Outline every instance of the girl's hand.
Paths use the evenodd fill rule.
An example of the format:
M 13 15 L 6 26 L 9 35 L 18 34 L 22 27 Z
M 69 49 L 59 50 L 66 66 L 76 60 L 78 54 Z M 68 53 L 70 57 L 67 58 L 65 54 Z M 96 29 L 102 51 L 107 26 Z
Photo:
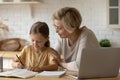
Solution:
M 24 68 L 24 66 L 19 62 L 13 62 L 12 65 L 12 67 L 17 68 Z
M 29 67 L 31 66 L 27 67 L 28 70 L 38 72 L 42 72 L 42 70 L 38 67 Z

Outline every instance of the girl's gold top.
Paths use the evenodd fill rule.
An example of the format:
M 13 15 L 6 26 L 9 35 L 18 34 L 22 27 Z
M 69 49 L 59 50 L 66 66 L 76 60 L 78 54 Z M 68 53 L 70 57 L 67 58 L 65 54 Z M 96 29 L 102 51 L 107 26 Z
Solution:
M 19 57 L 23 63 L 24 64 L 26 65 L 24 66 L 36 67 L 40 67 L 45 66 L 49 64 L 52 64 L 53 59 L 53 55 L 52 57 L 50 47 L 47 48 L 43 51 L 39 53 L 38 53 L 35 51 L 34 50 L 32 46 L 33 45 L 28 45 L 30 46 L 27 46 L 20 52 Z

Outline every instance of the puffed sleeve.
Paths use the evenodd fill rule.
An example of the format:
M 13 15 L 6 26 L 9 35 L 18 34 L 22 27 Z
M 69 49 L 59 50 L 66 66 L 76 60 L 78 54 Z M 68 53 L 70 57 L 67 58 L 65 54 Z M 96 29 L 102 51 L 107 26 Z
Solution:
M 55 63 L 54 58 L 52 55 L 52 53 L 50 53 L 49 56 L 49 64 L 54 64 Z

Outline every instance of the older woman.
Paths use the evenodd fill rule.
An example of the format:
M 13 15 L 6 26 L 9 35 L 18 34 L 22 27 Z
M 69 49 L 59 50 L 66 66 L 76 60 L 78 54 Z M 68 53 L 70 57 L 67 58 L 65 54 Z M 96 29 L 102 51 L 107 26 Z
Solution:
M 57 53 L 62 54 L 64 58 L 65 59 L 61 59 L 57 57 L 56 60 L 59 64 L 61 66 L 69 70 L 79 71 L 78 70 L 78 66 L 79 68 L 80 60 L 83 47 L 84 48 L 94 48 L 99 47 L 99 44 L 97 39 L 96 38 L 96 37 L 92 31 L 86 27 L 85 26 L 81 27 L 80 27 L 82 20 L 81 16 L 79 12 L 76 8 L 70 7 L 66 7 L 62 8 L 55 12 L 52 17 L 54 26 L 56 30 L 56 31 L 60 37 L 60 39 L 58 39 L 58 42 L 55 48 L 56 52 Z

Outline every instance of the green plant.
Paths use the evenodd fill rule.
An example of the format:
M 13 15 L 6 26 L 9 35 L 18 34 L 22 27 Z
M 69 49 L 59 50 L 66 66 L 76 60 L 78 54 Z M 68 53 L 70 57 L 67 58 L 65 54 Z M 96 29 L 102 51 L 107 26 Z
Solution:
M 107 39 L 102 39 L 99 43 L 101 47 L 111 47 L 111 44 L 109 40 Z

